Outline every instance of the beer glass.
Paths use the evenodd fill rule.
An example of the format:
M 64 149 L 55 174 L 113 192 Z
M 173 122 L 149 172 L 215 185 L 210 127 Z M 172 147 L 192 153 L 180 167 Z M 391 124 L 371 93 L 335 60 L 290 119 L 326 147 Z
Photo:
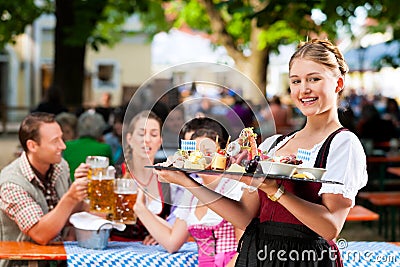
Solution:
M 114 192 L 115 168 L 111 166 L 109 168 L 109 160 L 107 157 L 97 156 L 88 156 L 86 159 L 86 163 L 90 166 L 88 174 L 89 183 L 88 188 L 88 196 L 90 203 L 90 211 L 103 213 L 107 214 L 111 214 L 113 212 L 114 198 Z
M 115 202 L 113 216 L 113 221 L 128 224 L 136 224 L 136 216 L 134 212 L 133 208 L 136 202 L 137 194 L 137 185 L 134 179 L 128 178 L 120 178 L 115 180 L 115 190 L 114 188 Z

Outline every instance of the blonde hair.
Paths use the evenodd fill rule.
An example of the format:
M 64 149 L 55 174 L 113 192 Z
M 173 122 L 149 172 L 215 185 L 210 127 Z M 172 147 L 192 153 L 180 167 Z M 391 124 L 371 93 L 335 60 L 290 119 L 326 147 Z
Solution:
M 337 46 L 333 45 L 329 40 L 324 40 L 315 39 L 305 42 L 300 42 L 298 46 L 297 50 L 292 56 L 289 62 L 289 70 L 291 69 L 294 60 L 299 58 L 304 59 L 310 60 L 316 63 L 324 65 L 335 73 L 343 76 L 347 73 L 349 69 L 347 63 L 345 62 L 343 54 L 340 51 Z

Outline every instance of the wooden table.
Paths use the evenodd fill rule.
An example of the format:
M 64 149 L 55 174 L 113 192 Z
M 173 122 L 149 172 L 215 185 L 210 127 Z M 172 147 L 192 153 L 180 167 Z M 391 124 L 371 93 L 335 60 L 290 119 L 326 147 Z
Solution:
M 385 189 L 385 185 L 386 171 L 388 167 L 389 166 L 395 164 L 400 164 L 400 155 L 396 156 L 367 156 L 367 164 L 369 165 L 373 165 L 378 167 L 378 182 L 379 190 L 383 191 Z
M 387 167 L 387 172 L 400 177 L 400 167 L 389 167 L 388 169 Z
M 29 261 L 29 266 L 38 266 L 38 260 L 67 260 L 67 255 L 63 243 L 59 243 L 45 246 L 26 241 L 22 242 L 12 241 L 0 241 L 0 259 L 13 260 L 24 260 Z
M 136 267 L 157 266 L 198 267 L 197 256 L 197 247 L 195 242 L 188 242 L 183 245 L 178 252 L 172 253 L 168 253 L 161 245 L 149 246 L 143 245 L 142 242 L 116 242 L 112 241 L 108 242 L 107 248 L 103 250 L 82 248 L 75 242 L 67 242 L 44 246 L 38 245 L 32 242 L 0 241 L 0 260 L 19 260 L 28 261 L 30 266 L 38 266 L 38 261 L 43 260 L 51 261 L 54 260 L 66 260 L 69 267 L 73 267 L 92 266 L 94 262 L 99 266 L 132 266 Z
M 396 240 L 396 225 L 397 227 L 396 221 L 397 213 L 399 209 L 400 205 L 400 191 L 391 191 L 385 192 L 379 191 L 377 192 L 359 192 L 357 196 L 358 198 L 367 200 L 378 209 L 379 214 L 381 215 L 379 218 L 379 233 L 383 232 L 382 231 L 382 225 L 384 228 L 384 235 L 386 239 L 388 237 L 389 215 L 387 211 L 389 211 L 390 215 L 391 238 L 392 242 Z
M 346 221 L 375 221 L 379 219 L 379 214 L 372 211 L 360 205 L 356 205 L 352 208 L 351 208 L 349 213 L 346 219 Z
M 382 198 L 394 196 L 400 196 L 400 191 L 384 191 L 386 192 L 378 191 L 374 191 L 368 192 L 368 191 L 366 192 L 359 192 L 357 195 L 358 198 L 369 200 L 371 198 Z

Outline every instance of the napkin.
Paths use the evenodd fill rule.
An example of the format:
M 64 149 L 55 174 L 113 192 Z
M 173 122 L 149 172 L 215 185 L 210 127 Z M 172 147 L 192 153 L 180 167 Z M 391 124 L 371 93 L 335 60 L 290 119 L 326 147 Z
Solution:
M 97 230 L 101 227 L 103 229 L 109 229 L 114 228 L 120 231 L 122 231 L 126 228 L 126 224 L 117 223 L 104 219 L 101 217 L 92 214 L 87 212 L 78 212 L 80 213 L 75 213 L 71 215 L 69 220 L 71 224 L 75 227 L 79 229 L 86 230 Z

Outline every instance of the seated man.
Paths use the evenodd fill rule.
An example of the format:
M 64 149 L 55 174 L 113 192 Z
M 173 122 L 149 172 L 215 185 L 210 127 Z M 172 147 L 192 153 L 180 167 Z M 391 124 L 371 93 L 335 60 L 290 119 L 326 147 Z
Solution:
M 87 197 L 87 179 L 77 173 L 75 182 L 71 184 L 68 164 L 62 158 L 62 151 L 66 148 L 62 138 L 62 132 L 60 126 L 55 120 L 54 115 L 46 113 L 34 113 L 27 116 L 21 124 L 19 132 L 19 140 L 24 151 L 20 156 L 1 171 L 0 178 L 0 240 L 21 241 L 33 241 L 44 246 L 54 240 L 61 240 L 63 230 L 66 225 L 71 214 L 86 209 L 83 199 Z M 23 266 L 22 262 L 0 260 L 0 266 Z

